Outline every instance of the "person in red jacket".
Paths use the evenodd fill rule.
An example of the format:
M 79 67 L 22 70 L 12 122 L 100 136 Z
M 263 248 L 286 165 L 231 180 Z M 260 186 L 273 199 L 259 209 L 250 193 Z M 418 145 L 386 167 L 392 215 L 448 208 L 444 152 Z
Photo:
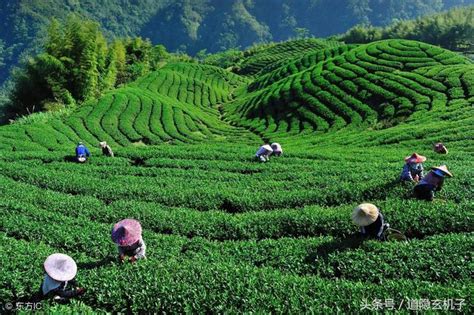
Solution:
M 433 167 L 431 171 L 414 187 L 414 194 L 417 199 L 431 201 L 434 199 L 435 191 L 440 191 L 442 188 L 446 177 L 451 177 L 453 176 L 449 171 L 446 165 L 444 165 L 437 167 Z

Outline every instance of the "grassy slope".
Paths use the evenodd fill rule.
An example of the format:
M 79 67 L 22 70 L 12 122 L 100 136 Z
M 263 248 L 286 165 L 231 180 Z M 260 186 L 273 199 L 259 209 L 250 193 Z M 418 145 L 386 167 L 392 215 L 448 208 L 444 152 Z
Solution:
M 140 311 L 215 312 L 232 311 L 289 312 L 357 311 L 365 299 L 464 298 L 472 311 L 472 280 L 466 266 L 472 264 L 473 136 L 473 65 L 449 52 L 415 42 L 391 41 L 360 46 L 301 53 L 283 66 L 273 68 L 252 80 L 212 67 L 189 64 L 171 64 L 133 84 L 113 92 L 65 117 L 41 123 L 0 127 L 0 266 L 0 301 L 27 299 L 40 285 L 44 257 L 56 251 L 70 253 L 79 263 L 78 281 L 90 290 L 81 300 L 68 307 L 45 304 L 43 308 L 52 311 Z M 291 90 L 307 72 L 315 73 L 316 98 L 353 82 L 356 90 L 344 90 L 348 109 L 365 104 L 366 112 L 374 112 L 371 122 L 363 115 L 346 116 L 342 125 L 328 124 L 329 131 L 319 129 L 301 116 L 300 109 L 314 110 L 313 104 L 301 103 L 302 95 Z M 415 150 L 429 157 L 425 167 L 446 163 L 456 176 L 448 181 L 433 204 L 410 199 L 411 185 L 396 182 L 404 157 Z M 356 230 L 349 220 L 352 207 L 365 200 L 379 204 L 391 225 L 405 232 L 412 240 L 407 244 L 367 242 L 360 246 L 349 239 Z M 127 216 L 142 220 L 149 260 L 133 265 L 118 266 L 113 260 L 115 249 L 109 238 L 111 224 Z M 277 140 L 284 145 L 285 155 L 262 165 L 251 160 L 261 137 Z M 85 166 L 64 161 L 80 138 L 92 147 L 93 157 Z M 110 142 L 118 155 L 113 159 L 101 158 L 95 145 L 100 138 Z M 437 140 L 445 141 L 451 151 L 446 157 L 434 154 L 430 145 Z M 280 89 L 280 85 L 291 87 L 270 100 L 256 97 Z M 381 120 L 405 119 L 392 128 L 379 129 Z M 384 114 L 377 105 L 389 102 L 395 111 Z M 337 80 L 345 68 L 358 77 Z M 409 111 L 404 114 L 395 100 L 404 98 Z M 376 64 L 406 53 L 405 57 L 390 64 Z M 283 112 L 289 116 L 286 123 L 274 119 Z M 262 109 L 252 116 L 248 109 L 250 105 Z M 398 51 L 380 56 L 387 47 Z M 327 102 L 327 108 L 335 113 L 334 104 Z M 379 100 L 389 92 L 396 97 Z M 136 148 L 137 143 L 158 144 Z M 297 103 L 288 111 L 286 103 Z M 421 67 L 418 58 L 429 64 Z

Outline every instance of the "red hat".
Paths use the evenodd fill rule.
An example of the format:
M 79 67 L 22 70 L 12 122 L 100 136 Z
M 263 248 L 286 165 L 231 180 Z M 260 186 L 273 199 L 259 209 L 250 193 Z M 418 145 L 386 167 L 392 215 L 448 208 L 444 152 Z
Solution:
M 120 246 L 129 246 L 135 243 L 140 239 L 142 231 L 141 225 L 140 225 L 139 221 L 132 219 L 125 219 L 114 225 L 111 236 L 113 241 Z
M 405 162 L 410 163 L 421 163 L 425 162 L 427 158 L 424 156 L 420 155 L 416 153 L 413 153 L 412 155 L 405 158 Z

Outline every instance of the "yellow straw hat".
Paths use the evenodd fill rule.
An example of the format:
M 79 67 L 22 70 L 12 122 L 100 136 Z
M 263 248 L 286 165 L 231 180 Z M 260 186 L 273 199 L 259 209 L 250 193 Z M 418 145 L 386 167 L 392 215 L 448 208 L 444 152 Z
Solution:
M 379 214 L 379 210 L 378 209 L 375 205 L 368 203 L 363 203 L 365 204 L 361 204 L 354 209 L 352 215 L 352 219 L 355 224 L 362 227 L 368 226 L 376 221 Z
M 433 170 L 437 170 L 440 171 L 446 175 L 450 177 L 452 177 L 453 176 L 451 172 L 448 169 L 446 165 L 442 165 L 438 167 L 432 167 Z

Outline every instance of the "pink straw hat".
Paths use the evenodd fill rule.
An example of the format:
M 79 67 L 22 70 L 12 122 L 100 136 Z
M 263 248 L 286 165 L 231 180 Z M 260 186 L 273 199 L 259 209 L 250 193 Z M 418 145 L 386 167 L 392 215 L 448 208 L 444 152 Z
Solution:
M 74 260 L 69 256 L 64 254 L 56 253 L 47 257 L 44 263 L 44 268 L 47 274 L 53 279 L 60 282 L 72 280 L 76 276 L 77 270 L 77 266 Z
M 114 225 L 112 232 L 112 239 L 117 245 L 122 246 L 128 246 L 132 245 L 138 241 L 141 237 L 142 229 L 139 221 L 132 219 L 125 219 Z
M 422 163 L 426 161 L 426 157 L 418 154 L 417 153 L 413 153 L 412 155 L 405 158 L 405 161 L 408 163 Z

